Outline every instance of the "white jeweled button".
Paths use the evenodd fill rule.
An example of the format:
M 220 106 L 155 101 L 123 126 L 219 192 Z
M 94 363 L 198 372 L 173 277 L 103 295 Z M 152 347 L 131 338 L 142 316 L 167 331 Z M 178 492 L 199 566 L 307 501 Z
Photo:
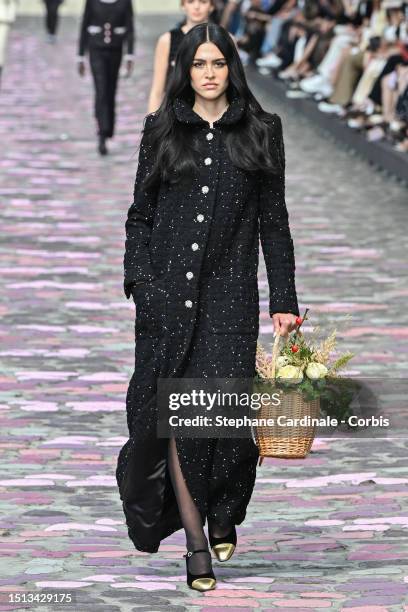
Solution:
M 210 165 L 212 163 L 212 159 L 209 157 L 207 157 L 204 161 L 205 165 Z
M 204 219 L 204 215 L 202 214 L 198 214 L 197 217 L 196 217 L 199 222 L 202 222 Z
M 205 186 L 202 187 L 201 190 L 203 194 L 207 194 L 209 191 L 209 187 L 205 185 Z
M 104 40 L 105 43 L 107 44 L 111 42 L 111 38 L 109 37 L 105 37 Z
M 193 243 L 191 246 L 192 250 L 196 251 L 199 247 L 200 246 L 196 243 Z
M 209 133 L 207 133 L 206 137 L 208 141 L 212 140 L 213 139 L 213 135 L 210 131 Z
M 191 280 L 189 279 L 193 278 L 194 274 L 193 276 L 193 272 L 189 271 L 186 274 L 187 279 Z
M 187 308 L 191 308 L 192 306 L 192 302 L 191 300 L 187 300 L 185 301 L 185 305 Z

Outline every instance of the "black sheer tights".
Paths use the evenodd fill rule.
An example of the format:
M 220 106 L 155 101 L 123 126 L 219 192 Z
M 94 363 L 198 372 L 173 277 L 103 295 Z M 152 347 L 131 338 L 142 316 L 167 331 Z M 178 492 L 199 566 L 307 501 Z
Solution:
M 179 511 L 182 523 L 186 536 L 187 550 L 208 549 L 208 542 L 203 527 L 201 515 L 191 496 L 183 476 L 179 462 L 175 440 L 172 437 L 169 441 L 168 454 L 168 463 L 169 471 L 178 506 Z M 211 567 L 211 557 L 206 553 L 197 553 L 188 560 L 188 568 L 194 574 L 204 573 L 210 571 Z M 217 528 L 216 524 L 210 524 L 211 534 L 220 537 L 229 532 L 229 529 Z

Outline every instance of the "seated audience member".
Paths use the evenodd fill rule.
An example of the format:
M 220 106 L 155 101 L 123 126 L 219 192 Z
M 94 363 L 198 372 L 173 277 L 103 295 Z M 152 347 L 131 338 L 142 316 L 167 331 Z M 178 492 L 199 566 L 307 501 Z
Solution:
M 259 72 L 289 83 L 287 96 L 295 98 L 309 96 L 319 101 L 318 107 L 321 112 L 338 114 L 349 128 L 364 130 L 365 137 L 371 142 L 386 139 L 402 153 L 408 153 L 408 0 L 304 0 L 292 3 L 271 0 L 269 8 L 254 6 L 254 1 L 244 15 L 249 20 L 269 21 L 263 42 L 260 46 L 261 34 L 256 40 L 256 50 L 253 57 L 267 49 L 266 55 L 255 60 Z
M 393 72 L 397 66 L 406 64 L 406 52 L 404 52 L 404 45 L 408 43 L 407 22 L 405 18 L 404 2 L 393 1 L 383 3 L 386 9 L 387 21 L 388 24 L 385 29 L 383 34 L 384 46 L 384 53 L 386 60 L 384 67 L 373 86 L 369 95 L 370 100 L 377 106 L 382 106 L 382 81 L 385 76 Z
M 403 50 L 406 39 L 406 20 L 402 2 L 389 1 L 385 0 L 382 6 L 385 10 L 386 20 L 381 36 L 373 36 L 366 41 L 367 36 L 363 36 L 359 48 L 353 47 L 347 50 L 345 55 L 333 93 L 330 97 L 327 104 L 321 103 L 318 108 L 324 112 L 332 112 L 342 115 L 345 108 L 352 106 L 354 110 L 365 110 L 368 114 L 372 114 L 375 108 L 380 109 L 382 105 L 382 94 L 384 87 L 386 91 L 388 81 L 384 81 L 385 77 L 394 71 L 397 65 L 406 63 L 406 54 Z M 361 119 L 350 123 L 350 127 L 360 127 L 364 124 Z
M 403 138 L 396 146 L 397 149 L 402 152 L 408 153 L 408 66 L 398 66 L 397 71 L 397 90 L 398 94 L 397 101 L 395 105 L 395 122 L 399 124 L 399 128 Z
M 244 64 L 250 61 L 254 61 L 259 57 L 261 48 L 265 35 L 265 29 L 268 16 L 262 0 L 251 0 L 251 3 L 247 11 L 243 13 L 244 28 L 242 35 L 237 37 L 237 47 L 246 53 L 240 54 Z
M 319 18 L 313 19 L 311 23 L 304 23 L 299 22 L 299 18 L 292 23 L 292 28 L 296 33 L 296 37 L 295 51 L 293 55 L 293 62 L 284 70 L 280 71 L 278 75 L 280 79 L 296 81 L 308 76 L 312 76 L 327 52 L 331 40 L 334 34 L 333 30 L 334 26 L 334 22 Z
M 224 5 L 223 11 L 220 20 L 220 25 L 226 29 L 232 34 L 236 34 L 241 27 L 241 8 L 243 4 L 243 0 L 227 0 Z
M 260 51 L 261 57 L 257 59 L 256 63 L 258 67 L 276 68 L 281 67 L 283 63 L 282 58 L 277 54 L 279 41 L 285 24 L 297 16 L 301 15 L 301 9 L 299 8 L 297 0 L 274 0 L 264 17 L 265 22 L 267 23 L 265 35 Z

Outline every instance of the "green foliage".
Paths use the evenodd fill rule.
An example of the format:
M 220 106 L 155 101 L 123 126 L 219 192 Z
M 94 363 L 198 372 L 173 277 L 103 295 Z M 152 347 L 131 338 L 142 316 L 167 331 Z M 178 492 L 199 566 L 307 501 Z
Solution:
M 330 372 L 335 372 L 340 369 L 344 367 L 350 360 L 352 358 L 356 355 L 355 354 L 351 352 L 347 352 L 339 357 L 330 367 Z
M 256 376 L 254 380 L 257 391 L 260 391 L 260 384 L 264 385 L 269 384 L 268 392 L 273 393 L 273 389 L 280 390 L 291 393 L 295 392 L 301 394 L 303 401 L 307 402 L 319 399 L 320 403 L 320 410 L 322 417 L 327 416 L 338 419 L 338 421 L 345 420 L 352 414 L 351 409 L 351 403 L 359 387 L 358 381 L 348 378 L 343 378 L 326 376 L 325 378 L 315 380 L 311 380 L 305 377 L 301 383 L 292 383 L 278 379 L 266 379 Z

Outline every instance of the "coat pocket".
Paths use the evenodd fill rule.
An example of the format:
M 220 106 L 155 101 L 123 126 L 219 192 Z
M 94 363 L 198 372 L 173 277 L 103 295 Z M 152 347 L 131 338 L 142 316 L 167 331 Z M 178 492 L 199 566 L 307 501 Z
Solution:
M 134 301 L 136 306 L 136 317 L 135 328 L 136 336 L 142 336 L 155 337 L 163 335 L 166 317 L 167 292 L 164 280 L 161 278 L 156 280 L 144 283 L 136 288 L 133 292 Z
M 259 297 L 257 285 L 254 285 L 253 281 L 239 282 L 235 279 L 224 279 L 219 277 L 210 281 L 204 305 L 204 316 L 207 328 L 210 333 L 219 334 L 257 334 L 259 327 Z

